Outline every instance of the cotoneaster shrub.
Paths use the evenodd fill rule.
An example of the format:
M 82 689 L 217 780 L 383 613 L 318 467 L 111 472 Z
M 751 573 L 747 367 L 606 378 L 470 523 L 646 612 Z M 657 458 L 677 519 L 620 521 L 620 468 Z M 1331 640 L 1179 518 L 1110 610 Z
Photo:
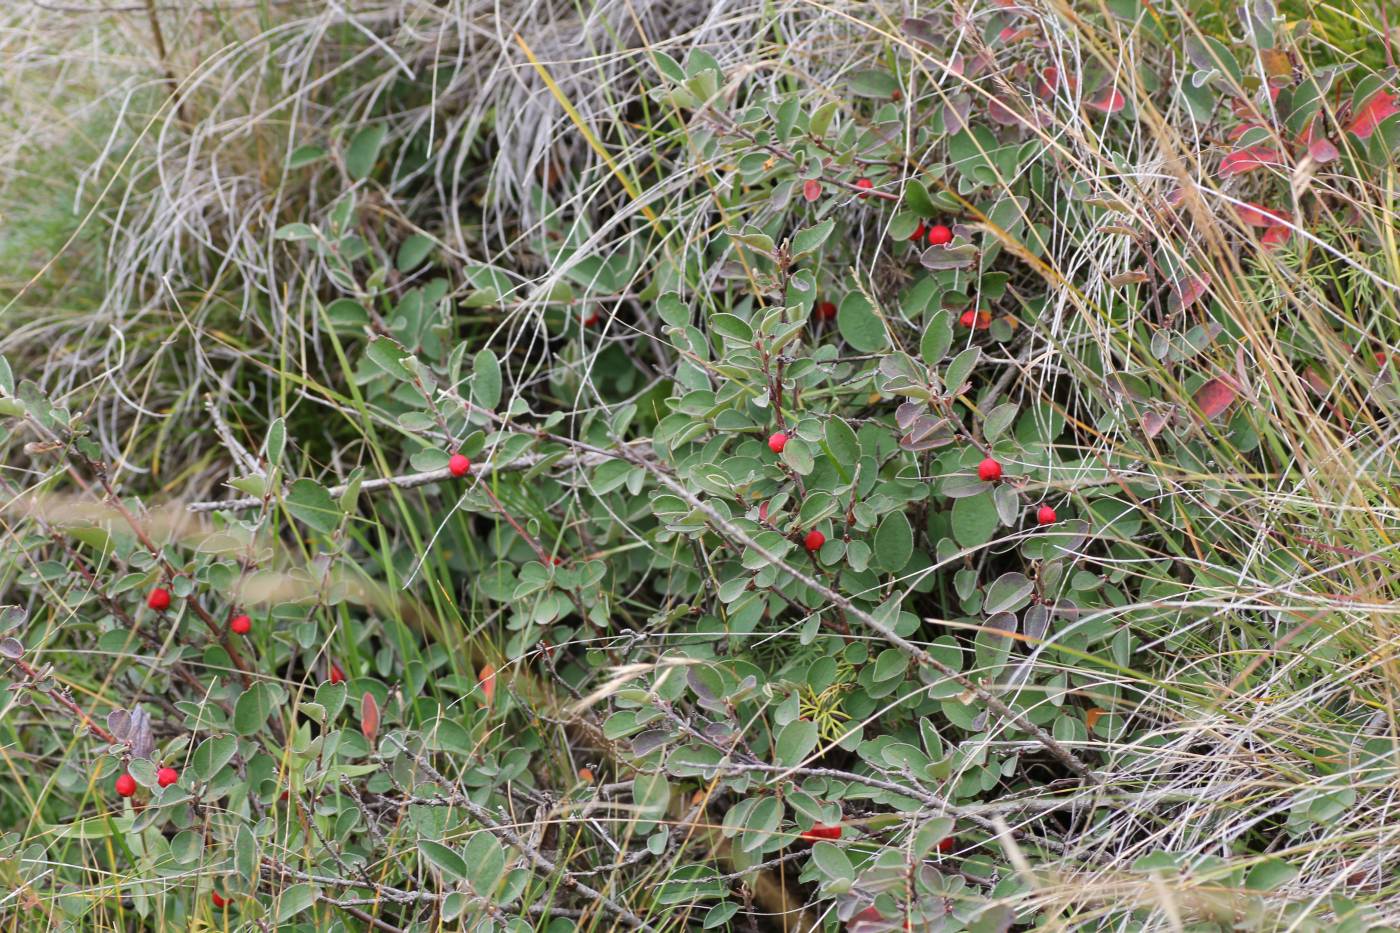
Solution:
M 1390 598 L 1390 320 L 1376 311 L 1395 291 L 1387 180 L 1400 133 L 1393 74 L 1321 65 L 1299 23 L 1256 1 L 1226 26 L 1119 2 L 1081 14 L 1003 3 L 897 19 L 854 7 L 838 25 L 806 10 L 787 48 L 823 64 L 826 82 L 782 61 L 736 62 L 700 47 L 642 47 L 629 110 L 646 143 L 617 158 L 595 137 L 592 194 L 556 199 L 546 176 L 505 250 L 482 232 L 468 253 L 448 246 L 439 203 L 414 226 L 386 230 L 384 202 L 424 165 L 427 129 L 398 138 L 376 123 L 299 147 L 287 177 L 317 163 L 318 205 L 267 224 L 268 277 L 304 282 L 310 325 L 240 368 L 240 399 L 180 428 L 206 436 L 181 496 L 129 469 L 143 451 L 113 451 L 88 398 L 0 365 L 0 411 L 18 467 L 6 477 L 8 738 L 43 778 L 22 817 L 12 794 L 6 865 L 28 922 L 218 928 L 992 930 L 1019 928 L 1368 929 L 1395 922 L 1395 855 L 1384 825 L 1394 781 L 1392 673 L 1354 610 Z M 422 101 L 425 79 L 403 78 L 383 106 Z M 176 336 L 189 354 L 222 335 Z

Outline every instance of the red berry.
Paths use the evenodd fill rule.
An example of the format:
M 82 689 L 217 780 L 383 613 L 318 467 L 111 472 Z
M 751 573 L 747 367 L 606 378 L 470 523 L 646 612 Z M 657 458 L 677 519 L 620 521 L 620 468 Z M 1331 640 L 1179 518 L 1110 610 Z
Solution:
M 168 608 L 171 603 L 171 595 L 168 589 L 161 587 L 157 587 L 148 593 L 147 603 L 148 607 L 157 611 L 162 611 Z
M 249 616 L 245 614 L 240 614 L 231 619 L 229 625 L 230 629 L 234 634 L 245 635 L 251 631 L 252 624 Z
M 810 552 L 814 553 L 820 550 L 826 541 L 825 536 L 820 530 L 812 530 L 805 535 L 803 543 L 805 548 Z
M 1047 505 L 1041 505 L 1037 511 L 1036 515 L 1036 519 L 1039 525 L 1049 525 L 1054 524 L 1057 520 L 1057 513 L 1053 508 Z
M 970 329 L 973 328 L 976 322 L 976 311 L 969 310 L 964 312 L 960 315 L 959 322 L 962 326 Z
M 229 899 L 221 895 L 216 891 L 211 893 L 211 900 L 215 908 L 221 909 L 225 907 L 229 904 Z
M 833 303 L 829 301 L 822 301 L 817 304 L 815 311 L 818 318 L 822 320 L 829 320 L 834 319 L 837 315 L 837 306 Z
M 863 191 L 857 196 L 864 200 L 868 195 L 864 193 L 874 188 L 874 184 L 869 178 L 861 177 L 856 180 L 855 186 Z
M 910 241 L 916 242 L 922 240 L 926 232 L 926 225 L 924 222 L 920 221 L 912 235 L 909 238 Z
M 328 679 L 331 684 L 336 684 L 343 683 L 346 679 L 344 672 L 336 663 L 332 662 L 330 665 L 329 675 Z
M 937 848 L 940 853 L 947 853 L 952 851 L 957 846 L 956 838 L 951 836 L 943 839 L 939 842 Z
M 952 240 L 953 236 L 951 229 L 944 224 L 931 225 L 928 229 L 928 241 L 931 245 L 940 246 L 948 244 Z
M 978 466 L 978 475 L 979 479 L 985 482 L 994 482 L 1000 479 L 1002 475 L 1002 467 L 1000 463 L 992 458 L 989 457 L 982 460 Z
M 123 797 L 130 797 L 136 793 L 137 787 L 137 781 L 128 773 L 124 773 L 116 778 L 115 785 L 115 789 L 118 794 Z
M 600 314 L 596 309 L 584 317 L 582 322 L 585 327 L 592 327 L 599 323 L 600 319 Z
M 460 453 L 455 453 L 449 458 L 448 468 L 451 474 L 455 477 L 460 478 L 467 475 L 470 469 L 471 463 L 468 457 Z
M 167 787 L 177 782 L 179 778 L 178 771 L 171 767 L 163 767 L 157 771 L 157 782 L 160 787 Z
M 768 438 L 768 445 L 771 451 L 776 454 L 780 454 L 784 449 L 788 440 L 788 436 L 782 432 L 775 432 Z

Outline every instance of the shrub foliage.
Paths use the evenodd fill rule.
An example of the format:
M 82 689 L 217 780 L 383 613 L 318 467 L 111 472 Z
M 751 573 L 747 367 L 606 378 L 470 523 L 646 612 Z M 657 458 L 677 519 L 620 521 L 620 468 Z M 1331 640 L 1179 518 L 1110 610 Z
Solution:
M 296 20 L 246 41 L 158 101 L 161 139 L 132 139 L 133 170 L 94 195 L 113 236 L 100 261 L 118 279 L 84 324 L 15 332 L 0 345 L 5 710 L 4 872 L 16 918 L 62 928 L 659 930 L 1370 929 L 1400 922 L 1392 801 L 1396 777 L 1393 533 L 1394 154 L 1400 135 L 1394 73 L 1347 42 L 1360 21 L 1258 0 L 1213 12 L 1119 0 L 1085 8 L 1003 1 L 909 15 L 874 5 L 744 7 L 741 39 L 692 12 L 693 34 L 595 7 L 580 25 L 607 64 L 579 65 L 532 28 L 488 47 L 525 91 L 482 76 L 444 37 L 481 42 L 466 8 Z M 208 85 L 275 69 L 315 33 L 315 78 L 265 110 Z M 271 167 L 241 182 L 239 214 L 177 200 L 227 184 L 228 146 Z M 102 315 L 117 315 L 126 356 L 54 368 Z M 244 106 L 257 134 L 225 133 L 229 108 Z M 8 312 L 34 314 L 27 285 Z

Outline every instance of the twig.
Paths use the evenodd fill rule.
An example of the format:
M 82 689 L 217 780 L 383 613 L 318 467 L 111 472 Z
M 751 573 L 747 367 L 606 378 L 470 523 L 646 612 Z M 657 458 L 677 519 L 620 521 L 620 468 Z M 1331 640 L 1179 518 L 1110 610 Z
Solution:
M 67 695 L 66 686 L 59 689 L 48 691 L 47 694 L 73 715 L 80 724 L 104 741 L 114 745 L 122 744 L 113 734 L 95 722 Z M 20 658 L 7 658 L 10 662 L 20 669 L 30 680 L 40 680 L 40 671 Z
M 362 492 L 371 492 L 392 487 L 405 489 L 451 481 L 460 481 L 446 468 L 436 470 L 397 475 L 364 481 L 359 487 Z M 473 467 L 472 476 L 484 477 L 496 472 L 511 472 L 529 469 L 551 458 L 549 454 L 535 454 L 521 457 L 503 464 L 485 464 Z M 264 500 L 260 497 L 249 497 L 219 501 L 202 501 L 189 504 L 186 510 L 197 513 L 222 510 L 239 510 L 260 507 Z M 558 459 L 558 465 L 563 468 L 592 466 L 609 459 L 617 459 L 621 455 L 599 452 L 566 457 Z M 350 488 L 349 484 L 340 484 L 328 489 L 332 498 L 342 495 Z

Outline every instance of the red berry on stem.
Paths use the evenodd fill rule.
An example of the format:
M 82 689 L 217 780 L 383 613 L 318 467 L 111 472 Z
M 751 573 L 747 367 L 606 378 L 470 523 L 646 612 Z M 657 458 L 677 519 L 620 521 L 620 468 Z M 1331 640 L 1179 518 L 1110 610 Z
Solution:
M 331 661 L 328 680 L 332 684 L 343 683 L 346 679 L 344 671 L 335 663 Z
M 979 479 L 985 482 L 994 482 L 1000 479 L 1002 475 L 1002 467 L 1000 463 L 992 458 L 989 457 L 984 459 L 979 463 L 977 472 Z
M 952 851 L 956 846 L 956 838 L 951 836 L 943 839 L 939 842 L 937 848 L 940 853 L 947 853 Z
M 928 227 L 928 241 L 930 245 L 941 246 L 950 243 L 953 237 L 951 229 L 945 225 L 939 224 Z
M 1054 524 L 1057 520 L 1057 513 L 1053 508 L 1047 505 L 1041 505 L 1037 511 L 1036 515 L 1036 519 L 1039 525 L 1049 525 Z
M 776 454 L 780 454 L 784 449 L 788 440 L 788 436 L 783 432 L 775 432 L 768 438 L 768 445 L 771 451 Z
M 131 797 L 136 793 L 137 787 L 137 781 L 128 773 L 124 773 L 116 778 L 115 785 L 115 789 L 117 794 L 123 797 Z
M 964 312 L 960 315 L 959 322 L 962 326 L 970 329 L 973 328 L 976 322 L 976 311 L 969 310 Z
M 909 237 L 910 241 L 916 242 L 922 240 L 925 235 L 927 227 L 924 222 L 920 221 L 912 235 Z
M 231 619 L 229 626 L 231 631 L 235 634 L 242 635 L 248 634 L 251 630 L 252 625 L 250 617 L 245 614 L 240 614 Z
M 211 893 L 211 900 L 215 908 L 221 909 L 225 907 L 229 904 L 229 899 L 221 895 L 216 891 Z
M 874 184 L 869 178 L 861 177 L 856 180 L 855 186 L 863 191 L 857 197 L 864 199 L 869 196 L 865 193 L 874 188 Z
M 157 782 L 160 787 L 167 787 L 177 782 L 179 778 L 178 771 L 171 767 L 162 767 L 157 773 Z
M 837 314 L 837 306 L 833 303 L 829 301 L 822 301 L 816 305 L 816 316 L 822 320 L 830 320 L 835 318 Z
M 171 603 L 171 595 L 168 589 L 162 587 L 158 587 L 151 590 L 148 595 L 147 602 L 148 607 L 157 611 L 162 611 L 168 608 Z
M 582 322 L 584 326 L 589 327 L 597 325 L 601 319 L 600 314 L 596 309 L 584 317 Z
M 448 468 L 451 474 L 455 477 L 460 478 L 466 476 L 470 470 L 471 462 L 469 458 L 460 453 L 455 453 L 449 458 Z
M 824 544 L 826 539 L 824 534 L 818 530 L 813 530 L 808 532 L 804 538 L 804 547 L 810 552 L 814 553 L 820 550 Z

